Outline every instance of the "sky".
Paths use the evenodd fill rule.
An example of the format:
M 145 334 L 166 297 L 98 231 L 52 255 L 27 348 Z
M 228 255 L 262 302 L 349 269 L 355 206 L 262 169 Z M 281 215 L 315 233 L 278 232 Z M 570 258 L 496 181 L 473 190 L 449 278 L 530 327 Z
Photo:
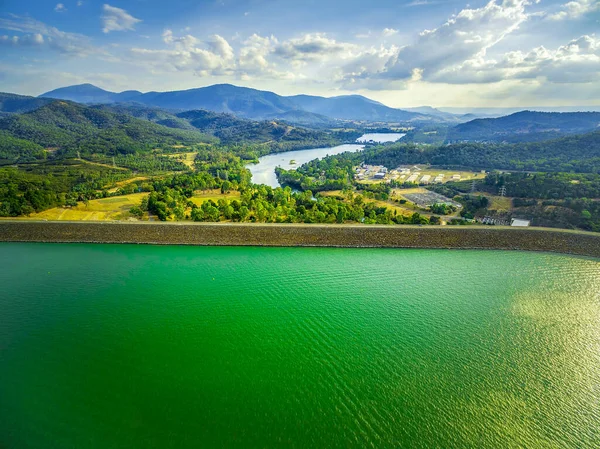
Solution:
M 438 106 L 444 107 L 600 106 L 600 0 L 499 0 L 466 2 L 462 0 L 211 0 L 0 0 L 0 91 L 34 95 L 67 85 L 90 83 L 111 91 L 138 90 L 145 92 L 188 89 L 219 83 L 226 83 L 272 91 L 282 95 L 306 94 L 327 96 L 361 94 L 394 107 Z

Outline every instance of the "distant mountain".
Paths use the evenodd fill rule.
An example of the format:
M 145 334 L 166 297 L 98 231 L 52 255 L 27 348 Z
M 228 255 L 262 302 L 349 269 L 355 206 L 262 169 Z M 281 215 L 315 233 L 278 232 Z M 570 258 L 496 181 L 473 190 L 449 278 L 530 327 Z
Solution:
M 422 114 L 404 110 L 391 108 L 378 102 L 359 95 L 340 96 L 328 98 L 316 96 L 302 95 L 288 97 L 299 109 L 337 119 L 350 120 L 356 120 L 378 122 L 404 122 L 416 120 L 426 120 L 432 118 Z
M 444 112 L 439 109 L 428 106 L 421 106 L 423 107 L 405 108 L 406 111 L 422 114 L 428 115 L 442 119 L 448 122 L 457 122 L 467 121 L 473 118 L 465 118 L 460 115 L 458 115 L 448 112 Z
M 40 95 L 40 97 L 67 100 L 85 104 L 92 103 L 109 103 L 129 101 L 143 94 L 138 91 L 127 91 L 119 93 L 110 92 L 90 84 L 82 84 L 58 89 Z
M 268 119 L 272 119 L 284 121 L 296 125 L 314 128 L 328 128 L 341 126 L 340 121 L 323 115 L 302 110 L 293 110 L 285 112 L 272 114 L 264 118 Z
M 54 100 L 43 98 L 39 98 L 8 93 L 0 93 L 0 113 L 22 113 L 32 111 L 53 101 Z
M 600 112 L 586 112 L 564 113 L 524 111 L 498 118 L 476 119 L 456 126 L 448 130 L 446 142 L 475 141 L 518 142 L 547 140 L 569 134 L 575 134 L 584 133 L 600 129 Z
M 600 112 L 600 104 L 593 106 L 561 106 L 549 107 L 545 106 L 517 107 L 506 107 L 502 108 L 496 107 L 492 107 L 488 108 L 484 107 L 439 107 L 439 111 L 460 115 L 470 114 L 479 118 L 488 117 L 499 117 L 508 115 L 525 110 L 543 112 Z
M 178 111 L 203 109 L 217 112 L 230 113 L 239 117 L 258 120 L 276 118 L 308 126 L 321 124 L 335 119 L 377 122 L 444 121 L 440 112 L 435 116 L 392 108 L 359 95 L 341 96 L 329 98 L 315 96 L 301 95 L 286 97 L 270 92 L 224 84 L 180 91 L 140 93 L 136 91 L 113 93 L 88 84 L 62 88 L 43 94 L 42 97 L 60 98 L 83 103 L 106 103 L 129 102 Z

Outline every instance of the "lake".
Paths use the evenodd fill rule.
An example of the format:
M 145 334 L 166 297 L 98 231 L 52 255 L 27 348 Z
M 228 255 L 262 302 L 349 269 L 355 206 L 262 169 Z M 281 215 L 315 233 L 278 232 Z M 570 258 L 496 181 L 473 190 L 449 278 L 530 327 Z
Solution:
M 446 448 L 599 447 L 600 435 L 600 260 L 552 254 L 494 251 L 217 247 L 0 243 L 0 448 L 51 448 L 346 447 L 442 447 Z
M 347 144 L 334 147 L 301 150 L 272 154 L 259 158 L 259 164 L 250 164 L 246 167 L 252 172 L 252 182 L 256 184 L 264 184 L 275 188 L 280 186 L 275 173 L 275 168 L 279 166 L 286 169 L 293 169 L 303 164 L 315 159 L 322 158 L 329 155 L 334 155 L 349 151 L 353 152 L 362 150 L 365 146 L 358 144 Z M 399 140 L 406 134 L 392 133 L 379 133 L 377 134 L 365 134 L 358 139 L 357 142 L 367 142 L 371 140 L 375 142 L 387 142 Z M 292 160 L 296 164 L 289 164 Z

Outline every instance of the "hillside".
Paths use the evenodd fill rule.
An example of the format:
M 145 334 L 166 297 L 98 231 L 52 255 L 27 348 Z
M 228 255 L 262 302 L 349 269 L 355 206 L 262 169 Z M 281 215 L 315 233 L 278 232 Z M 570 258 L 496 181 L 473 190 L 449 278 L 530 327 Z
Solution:
M 429 164 L 439 166 L 458 166 L 489 170 L 498 169 L 525 171 L 534 171 L 594 173 L 600 173 L 600 131 L 579 135 L 573 135 L 547 141 L 512 144 L 502 143 L 481 143 L 471 142 L 437 146 L 420 146 L 409 144 L 396 144 L 374 148 L 364 152 L 368 164 L 381 164 L 390 168 L 406 164 Z
M 546 140 L 568 134 L 575 134 L 589 132 L 600 128 L 600 112 L 580 112 L 568 113 L 523 111 L 506 116 L 497 118 L 476 119 L 456 126 L 448 131 L 447 142 L 474 141 L 517 142 Z
M 215 141 L 216 139 L 198 132 L 170 128 L 122 114 L 96 109 L 65 101 L 55 101 L 34 111 L 0 119 L 0 133 L 7 138 L 0 139 L 0 159 L 8 160 L 22 157 L 23 146 L 31 147 L 31 151 L 37 151 L 41 148 L 48 149 L 55 154 L 79 151 L 83 154 L 92 154 L 97 153 L 114 155 L 135 153 L 139 151 L 149 150 L 156 146 L 197 143 Z
M 36 109 L 53 101 L 54 100 L 43 98 L 39 98 L 8 93 L 0 93 L 0 113 L 6 113 L 2 115 L 8 115 L 8 113 L 25 113 Z

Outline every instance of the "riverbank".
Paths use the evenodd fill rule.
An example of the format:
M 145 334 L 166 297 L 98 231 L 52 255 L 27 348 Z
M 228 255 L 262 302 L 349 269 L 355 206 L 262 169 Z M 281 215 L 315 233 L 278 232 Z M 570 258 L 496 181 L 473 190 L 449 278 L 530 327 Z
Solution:
M 0 241 L 10 242 L 104 243 L 164 244 L 218 246 L 256 246 L 361 247 L 463 249 L 494 249 L 556 252 L 600 258 L 600 234 L 543 228 L 471 227 L 429 226 L 323 225 L 269 224 L 227 224 L 163 223 L 60 222 L 0 221 Z

